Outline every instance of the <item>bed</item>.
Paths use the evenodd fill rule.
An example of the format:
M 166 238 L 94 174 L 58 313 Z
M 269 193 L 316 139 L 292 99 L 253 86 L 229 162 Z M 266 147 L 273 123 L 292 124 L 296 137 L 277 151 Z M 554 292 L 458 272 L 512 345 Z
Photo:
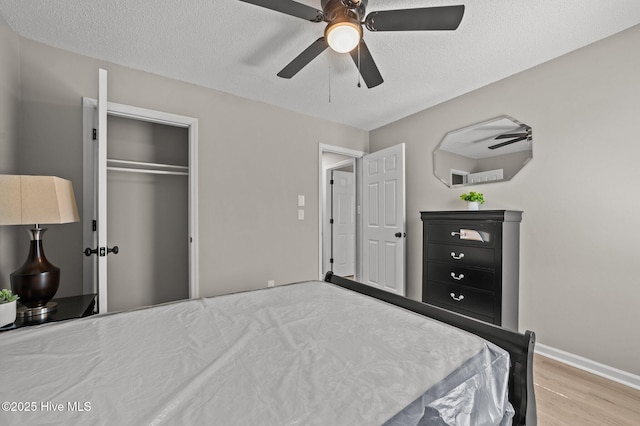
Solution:
M 507 331 L 329 274 L 321 281 L 303 282 L 261 290 L 167 304 L 5 332 L 0 337 L 2 364 L 0 424 L 132 424 L 317 425 L 496 424 L 535 424 L 535 404 L 531 380 L 533 333 L 521 334 Z

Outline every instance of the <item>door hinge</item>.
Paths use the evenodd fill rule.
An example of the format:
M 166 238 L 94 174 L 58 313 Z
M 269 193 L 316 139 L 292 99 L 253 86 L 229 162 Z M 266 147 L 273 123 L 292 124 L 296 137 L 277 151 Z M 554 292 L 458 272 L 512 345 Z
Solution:
M 330 258 L 329 261 L 330 264 L 333 264 L 334 263 L 334 259 L 332 258 Z
M 334 220 L 332 217 L 329 221 L 330 224 L 334 224 Z
M 93 128 L 92 135 L 92 140 L 97 140 L 97 129 L 95 128 Z
M 329 183 L 331 184 L 329 185 L 333 185 L 334 184 L 334 180 L 332 178 Z
M 97 231 L 97 222 L 98 221 L 94 220 L 92 222 L 92 231 L 95 232 Z

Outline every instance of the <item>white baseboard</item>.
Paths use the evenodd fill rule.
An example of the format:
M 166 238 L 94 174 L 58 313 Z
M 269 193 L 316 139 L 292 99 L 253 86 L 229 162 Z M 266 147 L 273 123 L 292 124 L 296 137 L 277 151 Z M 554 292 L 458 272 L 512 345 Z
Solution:
M 585 358 L 580 356 L 538 343 L 535 343 L 535 352 L 541 355 L 564 363 L 608 379 L 636 389 L 640 390 L 640 376 Z

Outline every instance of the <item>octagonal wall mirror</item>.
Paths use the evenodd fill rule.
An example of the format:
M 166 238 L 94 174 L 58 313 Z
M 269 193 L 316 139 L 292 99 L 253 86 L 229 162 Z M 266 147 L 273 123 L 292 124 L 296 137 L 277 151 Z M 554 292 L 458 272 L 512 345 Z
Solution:
M 449 187 L 458 187 L 486 183 L 508 181 L 520 171 L 532 158 L 532 131 L 531 127 L 505 115 L 496 118 L 447 133 L 434 151 L 434 175 Z

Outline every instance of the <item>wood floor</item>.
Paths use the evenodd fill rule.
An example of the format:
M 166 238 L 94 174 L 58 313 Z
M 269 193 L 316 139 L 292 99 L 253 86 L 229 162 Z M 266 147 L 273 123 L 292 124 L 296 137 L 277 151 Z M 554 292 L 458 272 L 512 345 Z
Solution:
M 606 426 L 610 425 L 623 426 L 633 426 L 640 425 L 640 391 L 542 356 L 534 355 L 534 379 L 537 407 L 538 426 Z

